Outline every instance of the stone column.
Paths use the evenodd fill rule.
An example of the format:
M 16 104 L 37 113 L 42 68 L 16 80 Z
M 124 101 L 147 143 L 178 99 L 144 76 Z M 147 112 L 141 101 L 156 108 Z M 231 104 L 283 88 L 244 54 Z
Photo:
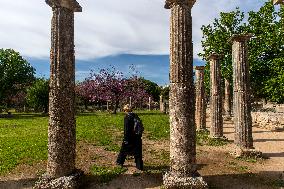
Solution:
M 164 175 L 164 184 L 165 188 L 206 188 L 207 184 L 203 181 L 202 177 L 198 177 L 196 162 L 196 140 L 195 117 L 195 106 L 193 76 L 193 57 L 192 34 L 192 24 L 191 9 L 196 0 L 167 0 L 164 8 L 171 9 L 170 49 L 170 100 L 169 104 L 170 118 L 170 171 Z
M 164 102 L 163 95 L 160 95 L 160 104 L 159 102 L 160 106 L 160 112 L 164 112 L 165 107 L 164 106 Z
M 109 111 L 109 101 L 107 101 L 107 111 Z
M 230 81 L 227 79 L 225 79 L 225 91 L 224 106 L 224 115 L 226 119 L 230 119 L 231 117 L 231 96 Z
M 132 106 L 132 97 L 129 98 L 129 104 L 131 108 Z
M 47 4 L 52 7 L 53 15 L 51 26 L 51 33 L 50 74 L 49 112 L 50 118 L 49 117 L 48 138 L 48 151 L 47 176 L 52 179 L 56 179 L 72 175 L 76 172 L 75 166 L 76 148 L 76 131 L 75 108 L 75 65 L 74 42 L 74 12 L 81 12 L 82 8 L 76 0 L 46 0 Z M 55 186 L 58 188 L 64 188 L 65 184 L 63 184 L 69 180 L 65 178 L 59 181 L 54 181 L 54 184 L 49 183 L 51 188 Z M 70 183 L 74 179 L 71 178 Z
M 195 107 L 196 105 L 195 119 L 196 127 L 198 131 L 201 130 L 206 130 L 206 105 L 205 92 L 204 77 L 204 73 L 205 67 L 203 66 L 196 66 L 195 69 L 196 70 L 195 74 L 196 78 L 195 87 L 195 94 L 196 100 Z
M 234 104 L 234 116 L 235 134 L 235 138 L 234 142 L 238 149 L 237 156 L 249 156 L 257 152 L 253 150 L 252 124 L 251 109 L 251 99 L 250 84 L 249 67 L 247 49 L 247 42 L 251 37 L 251 35 L 236 35 L 232 36 L 231 40 L 233 44 L 232 47 L 233 70 L 234 96 L 233 102 Z
M 148 108 L 149 111 L 151 111 L 151 104 L 152 102 L 151 97 L 149 97 Z
M 210 106 L 210 116 L 211 121 L 210 136 L 213 138 L 223 138 L 223 126 L 222 107 L 222 103 L 221 82 L 221 71 L 220 64 L 219 59 L 220 61 L 220 55 L 213 53 L 208 58 L 210 62 L 210 89 L 211 93 Z

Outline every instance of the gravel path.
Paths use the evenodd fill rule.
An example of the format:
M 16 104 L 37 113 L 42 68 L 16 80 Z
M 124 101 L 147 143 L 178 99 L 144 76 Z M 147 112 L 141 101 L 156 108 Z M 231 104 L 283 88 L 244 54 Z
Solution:
M 253 127 L 253 131 L 254 147 L 258 150 L 262 152 L 264 156 L 269 158 L 269 159 L 265 164 L 260 171 L 279 171 L 283 172 L 284 170 L 284 132 L 274 132 L 261 128 Z M 230 140 L 234 140 L 234 130 L 233 123 L 231 122 L 225 122 L 224 127 L 224 133 L 226 137 Z

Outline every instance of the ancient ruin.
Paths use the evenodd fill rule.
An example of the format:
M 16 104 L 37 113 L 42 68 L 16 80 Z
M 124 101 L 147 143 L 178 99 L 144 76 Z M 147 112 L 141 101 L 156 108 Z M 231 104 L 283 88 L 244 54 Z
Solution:
M 223 138 L 223 127 L 222 106 L 222 102 L 221 81 L 221 74 L 220 57 L 221 56 L 216 53 L 212 53 L 208 58 L 210 62 L 210 96 L 211 94 L 210 101 L 210 121 L 211 119 L 210 136 L 213 138 Z
M 201 130 L 206 130 L 206 105 L 207 105 L 205 97 L 205 90 L 204 77 L 204 73 L 205 67 L 203 66 L 195 66 L 195 74 L 196 78 L 195 87 L 195 95 L 196 99 L 195 108 L 196 106 L 195 114 L 195 118 L 196 128 L 198 131 Z
M 225 79 L 225 91 L 224 96 L 225 94 L 224 99 L 224 117 L 227 121 L 228 120 L 231 118 L 231 94 L 230 81 L 227 79 Z
M 50 60 L 51 64 L 50 77 L 49 112 L 50 117 L 49 121 L 48 136 L 48 154 L 47 173 L 42 180 L 44 181 L 38 184 L 39 188 L 75 188 L 76 186 L 75 179 L 81 174 L 76 173 L 75 165 L 76 149 L 76 132 L 75 109 L 75 64 L 74 41 L 74 12 L 81 12 L 82 8 L 76 0 L 46 0 L 47 4 L 52 7 L 53 15 L 51 27 L 51 47 Z
M 159 101 L 160 108 L 160 112 L 163 112 L 164 114 L 165 109 L 164 102 L 163 95 L 160 95 L 160 103 Z
M 164 184 L 165 188 L 207 188 L 207 184 L 203 180 L 197 172 L 196 157 L 196 142 L 195 119 L 195 107 L 193 75 L 193 55 L 192 32 L 192 23 L 191 10 L 196 0 L 167 0 L 165 6 L 166 9 L 171 9 L 170 49 L 170 100 L 169 104 L 170 118 L 170 171 L 163 176 Z
M 252 36 L 248 34 L 246 35 L 233 35 L 231 39 L 232 43 L 233 43 L 232 48 L 233 71 L 234 97 L 233 101 L 234 103 L 234 116 L 235 138 L 234 142 L 237 147 L 237 156 L 250 156 L 256 154 L 256 151 L 252 150 L 253 148 L 252 126 L 251 107 L 250 79 L 249 72 L 249 67 L 248 58 L 247 51 L 248 53 L 247 46 L 247 42 Z
M 151 103 L 152 105 L 152 100 L 150 96 L 148 100 L 148 109 L 150 112 L 152 108 Z

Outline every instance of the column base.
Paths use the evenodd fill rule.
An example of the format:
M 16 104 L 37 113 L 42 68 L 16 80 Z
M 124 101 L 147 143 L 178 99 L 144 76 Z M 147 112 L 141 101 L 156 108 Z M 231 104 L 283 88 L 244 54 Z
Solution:
M 261 158 L 263 157 L 262 152 L 259 151 L 254 149 L 252 149 L 238 148 L 233 152 L 230 154 L 232 155 L 236 158 Z
M 209 132 L 207 133 L 211 132 L 206 128 L 200 128 L 195 131 L 200 132 Z
M 71 175 L 58 178 L 54 179 L 45 174 L 36 182 L 34 187 L 32 188 L 35 189 L 60 189 L 77 189 L 80 187 L 81 183 L 81 178 L 83 177 L 84 173 L 83 171 L 77 170 L 76 172 Z
M 165 188 L 168 189 L 208 189 L 208 185 L 207 184 L 203 179 L 202 177 L 181 177 L 170 172 L 167 172 L 163 177 L 163 183 Z
M 231 121 L 232 120 L 232 116 L 230 115 L 224 115 L 223 118 L 224 121 Z

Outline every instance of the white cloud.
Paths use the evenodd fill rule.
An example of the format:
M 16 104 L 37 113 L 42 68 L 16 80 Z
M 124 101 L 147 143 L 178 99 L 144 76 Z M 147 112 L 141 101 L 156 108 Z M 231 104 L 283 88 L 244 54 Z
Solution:
M 75 14 L 75 28 L 76 56 L 80 59 L 89 59 L 104 56 L 123 53 L 144 54 L 168 54 L 169 50 L 169 11 L 163 8 L 164 0 L 125 0 L 121 1 L 115 0 L 78 0 L 83 8 L 83 12 Z M 31 57 L 48 57 L 50 45 L 50 30 L 51 8 L 47 6 L 43 0 L 0 0 L 0 48 L 13 48 L 25 55 Z M 211 23 L 220 11 L 231 11 L 238 5 L 243 10 L 254 9 L 258 8 L 266 0 L 197 0 L 192 12 L 193 16 L 193 37 L 195 58 L 197 58 L 197 54 L 201 49 L 200 41 L 202 36 L 200 29 L 201 25 Z

